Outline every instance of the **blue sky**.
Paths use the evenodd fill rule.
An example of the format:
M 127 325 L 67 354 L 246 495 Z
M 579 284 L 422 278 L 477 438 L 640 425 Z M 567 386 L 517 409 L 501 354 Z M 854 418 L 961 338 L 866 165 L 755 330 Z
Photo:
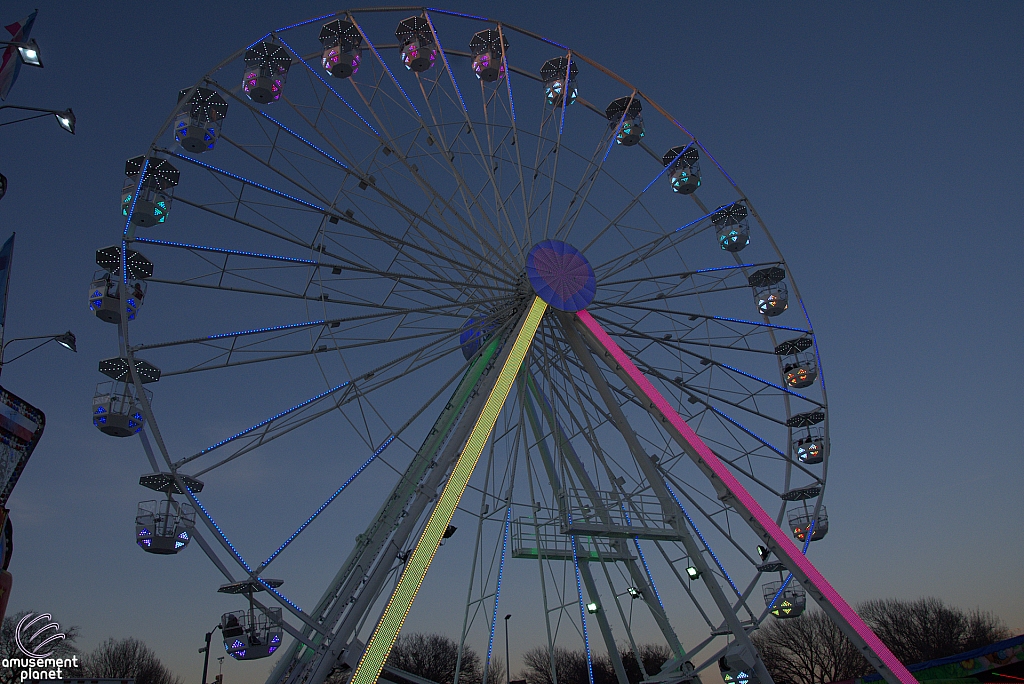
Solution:
M 1015 359 L 1024 332 L 1020 168 L 1024 158 L 1022 67 L 1024 61 L 1024 10 L 1019 3 L 786 4 L 720 3 L 710 5 L 591 3 L 586 6 L 531 2 L 510 5 L 458 2 L 447 7 L 492 16 L 546 35 L 608 66 L 654 96 L 710 148 L 758 206 L 796 277 L 814 322 L 829 383 L 832 450 L 828 495 L 830 536 L 814 548 L 814 561 L 847 599 L 935 596 L 957 606 L 994 611 L 1017 633 L 1024 631 L 1024 595 L 1018 589 L 1024 527 L 1018 511 L 1022 484 L 1022 369 Z M 50 345 L 3 370 L 3 384 L 47 413 L 47 431 L 9 503 L 15 528 L 14 585 L 9 611 L 46 610 L 63 624 L 80 624 L 86 649 L 109 636 L 143 638 L 187 682 L 198 682 L 201 662 L 195 650 L 225 604 L 212 590 L 220 580 L 197 548 L 171 562 L 143 554 L 131 543 L 131 519 L 142 490 L 134 483 L 146 464 L 137 442 L 107 438 L 91 427 L 88 413 L 99 359 L 114 355 L 113 331 L 86 310 L 94 251 L 119 235 L 117 203 L 125 159 L 144 151 L 172 105 L 175 94 L 229 54 L 279 25 L 342 8 L 313 2 L 183 3 L 164 6 L 104 2 L 75 5 L 41 1 L 33 34 L 42 48 L 45 70 L 24 69 L 7 103 L 76 110 L 79 132 L 72 138 L 47 119 L 0 128 L 0 168 L 11 185 L 0 206 L 0 238 L 17 231 L 6 338 L 72 330 L 79 336 L 77 356 Z M 220 434 L 237 425 L 228 409 L 221 416 L 183 416 L 174 431 Z M 231 682 L 263 681 L 264 665 L 224 663 Z M 26 15 L 36 5 L 5 1 L 0 8 L 4 22 Z M 513 634 L 513 656 L 540 641 Z M 431 621 L 413 611 L 409 624 L 427 630 Z M 320 501 L 294 501 L 296 518 Z

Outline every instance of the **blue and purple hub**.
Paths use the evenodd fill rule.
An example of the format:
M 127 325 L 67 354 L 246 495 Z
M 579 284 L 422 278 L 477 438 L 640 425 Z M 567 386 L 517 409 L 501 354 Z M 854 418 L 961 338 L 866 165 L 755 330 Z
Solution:
M 526 262 L 526 274 L 537 295 L 555 309 L 567 312 L 575 312 L 585 309 L 596 296 L 596 281 L 593 269 L 581 252 L 567 243 L 555 240 L 544 240 L 535 245 L 528 254 Z

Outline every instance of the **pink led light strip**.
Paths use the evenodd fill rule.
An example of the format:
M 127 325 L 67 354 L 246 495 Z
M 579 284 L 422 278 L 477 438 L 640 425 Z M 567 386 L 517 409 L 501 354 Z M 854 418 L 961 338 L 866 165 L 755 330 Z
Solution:
M 718 477 L 745 512 L 769 536 L 776 546 L 776 553 L 806 576 L 806 580 L 845 621 L 891 673 L 881 672 L 887 681 L 895 680 L 904 684 L 916 684 L 916 680 L 806 557 L 802 555 L 796 546 L 718 458 L 685 422 L 617 344 L 588 312 L 584 310 L 575 314 L 593 337 L 627 374 L 645 396 L 698 454 L 711 471 Z

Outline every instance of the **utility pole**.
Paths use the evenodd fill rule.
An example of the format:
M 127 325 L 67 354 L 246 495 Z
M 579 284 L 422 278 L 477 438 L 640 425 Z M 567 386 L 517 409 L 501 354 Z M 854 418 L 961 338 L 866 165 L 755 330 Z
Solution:
M 510 684 L 510 670 L 509 649 L 508 626 L 508 620 L 511 618 L 512 614 L 507 614 L 504 619 L 505 623 L 505 631 L 506 653 L 506 684 Z

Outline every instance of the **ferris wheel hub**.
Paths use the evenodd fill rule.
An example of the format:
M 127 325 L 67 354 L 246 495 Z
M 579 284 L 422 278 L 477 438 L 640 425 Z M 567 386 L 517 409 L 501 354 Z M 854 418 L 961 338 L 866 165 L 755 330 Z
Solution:
M 572 312 L 583 310 L 593 300 L 596 293 L 596 278 L 592 267 L 581 252 L 567 243 L 555 240 L 545 240 L 536 244 L 528 254 L 526 262 L 526 272 L 533 289 L 540 298 L 551 306 L 561 311 Z

